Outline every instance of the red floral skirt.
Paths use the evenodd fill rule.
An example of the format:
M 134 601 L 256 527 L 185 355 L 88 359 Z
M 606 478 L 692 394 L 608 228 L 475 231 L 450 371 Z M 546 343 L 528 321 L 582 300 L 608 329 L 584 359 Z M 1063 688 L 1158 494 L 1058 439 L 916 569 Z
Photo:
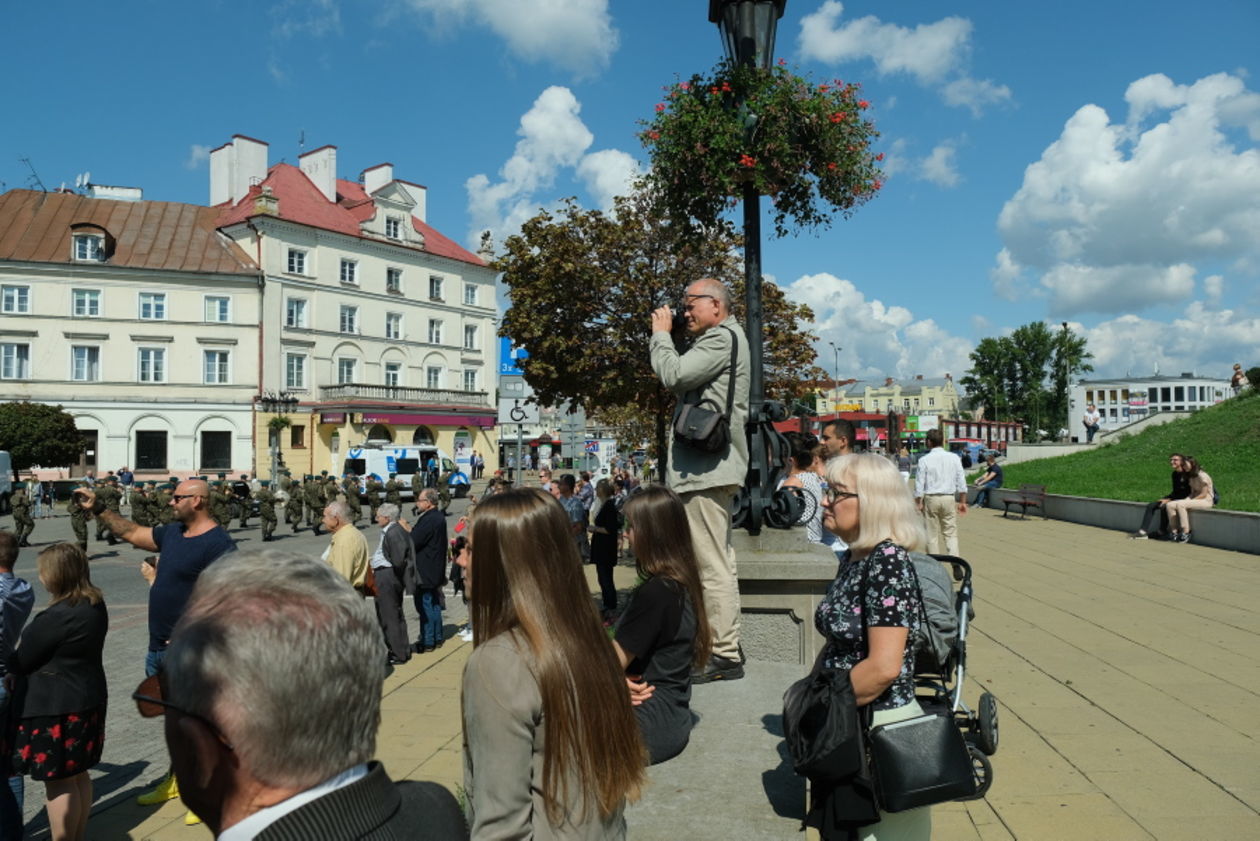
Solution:
M 18 723 L 14 742 L 12 774 L 25 775 L 36 781 L 58 780 L 71 777 L 95 766 L 101 759 L 104 737 L 105 705 L 96 709 L 63 715 L 22 718 Z

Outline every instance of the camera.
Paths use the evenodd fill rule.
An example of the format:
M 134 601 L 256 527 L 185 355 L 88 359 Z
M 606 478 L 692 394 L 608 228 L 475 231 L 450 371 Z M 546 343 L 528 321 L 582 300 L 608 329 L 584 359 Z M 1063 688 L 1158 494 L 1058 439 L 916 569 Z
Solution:
M 685 313 L 685 305 L 681 300 L 672 304 L 671 308 L 672 316 L 671 329 L 671 333 L 675 335 L 687 333 L 687 323 Z

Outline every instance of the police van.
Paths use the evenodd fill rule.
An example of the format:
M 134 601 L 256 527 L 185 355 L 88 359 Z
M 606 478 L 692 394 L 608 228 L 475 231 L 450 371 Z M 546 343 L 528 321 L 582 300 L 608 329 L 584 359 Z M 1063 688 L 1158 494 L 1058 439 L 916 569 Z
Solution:
M 341 469 L 342 475 L 350 471 L 358 478 L 361 492 L 366 491 L 366 477 L 374 474 L 383 483 L 387 482 L 391 473 L 396 474 L 396 478 L 405 484 L 401 494 L 404 499 L 412 499 L 411 480 L 414 473 L 421 473 L 422 487 L 425 483 L 423 473 L 430 459 L 437 458 L 439 476 L 446 471 L 454 470 L 456 464 L 447 452 L 431 445 L 399 445 L 370 442 L 352 447 L 348 450 Z

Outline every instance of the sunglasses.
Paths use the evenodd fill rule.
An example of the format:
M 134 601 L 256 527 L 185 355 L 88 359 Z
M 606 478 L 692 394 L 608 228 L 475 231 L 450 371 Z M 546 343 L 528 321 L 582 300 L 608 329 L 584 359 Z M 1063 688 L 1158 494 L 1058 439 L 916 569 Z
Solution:
M 234 747 L 226 738 L 218 727 L 206 717 L 180 707 L 161 698 L 160 674 L 155 674 L 144 679 L 132 695 L 140 715 L 145 718 L 154 718 L 164 714 L 168 710 L 196 720 L 206 726 L 229 751 L 235 751 Z
M 195 498 L 206 498 L 202 495 L 196 494 L 188 494 L 184 495 L 174 494 L 171 499 L 176 502 L 186 499 Z

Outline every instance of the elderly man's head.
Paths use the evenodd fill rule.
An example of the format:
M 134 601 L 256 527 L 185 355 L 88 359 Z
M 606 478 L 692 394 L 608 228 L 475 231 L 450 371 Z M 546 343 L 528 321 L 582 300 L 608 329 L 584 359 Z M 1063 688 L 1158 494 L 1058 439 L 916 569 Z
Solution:
M 288 553 L 270 550 L 225 556 L 203 571 L 167 649 L 161 680 L 162 699 L 166 701 L 165 734 L 183 799 L 217 834 L 252 811 L 320 783 L 374 756 L 385 664 L 380 655 L 380 629 L 368 605 L 325 563 Z
M 694 282 L 686 288 L 683 304 L 688 333 L 699 334 L 722 323 L 730 313 L 731 299 L 729 291 L 724 284 L 714 278 L 704 278 Z
M 330 532 L 334 532 L 351 522 L 348 504 L 339 500 L 330 503 L 324 508 L 322 520 L 323 524 Z
M 379 525 L 384 526 L 398 521 L 401 513 L 399 505 L 391 503 L 386 503 L 379 506 L 376 516 L 376 521 Z
M 421 491 L 419 496 L 416 501 L 418 507 L 422 512 L 430 510 L 437 507 L 440 501 L 440 496 L 438 491 L 433 488 L 426 488 Z

